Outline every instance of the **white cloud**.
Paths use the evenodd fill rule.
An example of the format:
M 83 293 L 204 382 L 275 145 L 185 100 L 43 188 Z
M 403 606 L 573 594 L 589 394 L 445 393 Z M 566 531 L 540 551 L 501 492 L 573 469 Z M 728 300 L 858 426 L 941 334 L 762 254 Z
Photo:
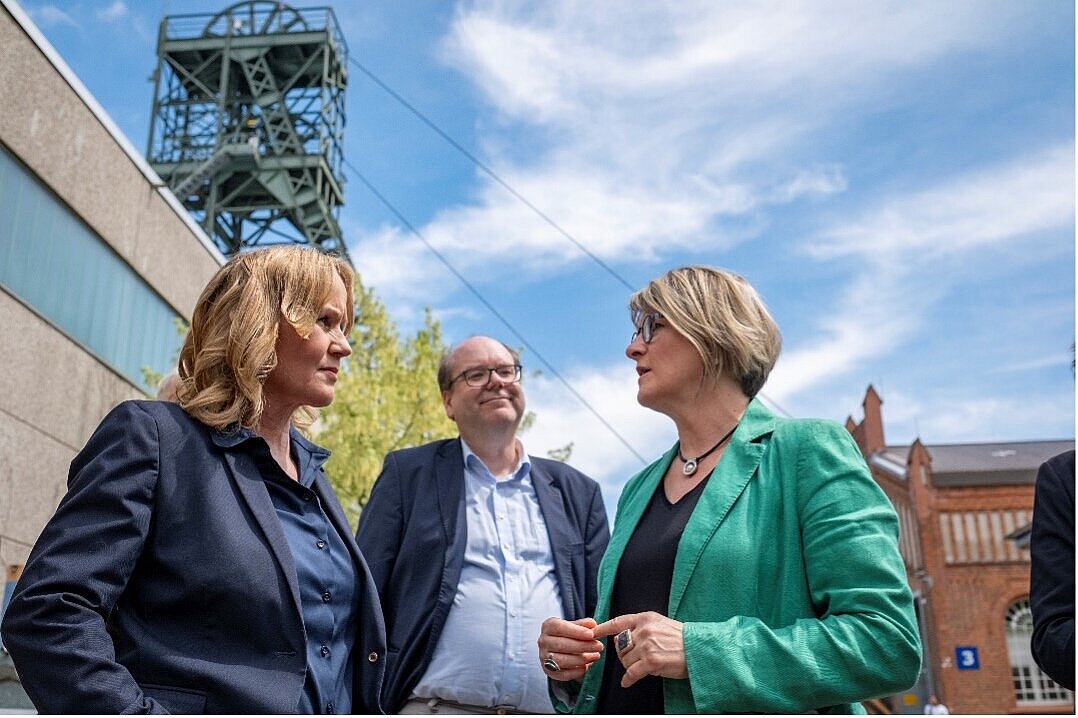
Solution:
M 889 414 L 885 413 L 884 420 L 892 429 L 897 440 L 907 442 L 918 436 L 927 444 L 1066 438 L 1073 435 L 1074 423 L 1074 397 L 1042 396 L 1000 397 L 959 397 L 942 394 L 922 398 L 911 402 L 912 406 L 903 411 L 911 417 L 904 421 L 900 418 L 892 422 Z M 1014 427 L 1034 427 L 1024 431 Z
M 98 19 L 108 22 L 113 22 L 129 16 L 129 8 L 123 0 L 114 0 L 108 7 L 98 10 L 95 14 Z
M 668 111 L 694 103 L 771 103 L 770 92 L 780 87 L 793 91 L 782 98 L 797 103 L 823 85 L 832 90 L 869 78 L 891 68 L 928 63 L 946 52 L 964 48 L 1002 30 L 1017 11 L 1000 4 L 974 7 L 959 3 L 897 2 L 867 4 L 854 1 L 794 5 L 784 2 L 713 2 L 709 0 L 608 4 L 585 3 L 564 0 L 544 3 L 477 2 L 458 12 L 444 55 L 475 76 L 492 103 L 506 114 L 535 122 L 572 122 L 571 116 L 595 108 L 606 109 L 611 98 L 635 98 L 642 106 L 659 97 Z
M 788 404 L 793 397 L 826 381 L 846 374 L 867 360 L 889 353 L 911 337 L 920 327 L 925 311 L 938 295 L 939 288 L 923 282 L 907 266 L 892 262 L 872 262 L 855 275 L 834 307 L 821 307 L 819 324 L 814 341 L 784 350 L 763 391 L 780 404 Z
M 349 254 L 366 287 L 377 289 L 381 298 L 403 296 L 428 300 L 437 296 L 439 289 L 446 286 L 448 282 L 431 281 L 440 271 L 448 276 L 448 271 L 443 267 L 418 238 L 401 228 L 383 226 L 372 232 L 356 227 L 347 229 L 345 235 L 353 239 L 349 243 Z
M 455 318 L 478 319 L 483 310 L 472 301 L 461 307 L 448 302 L 462 288 L 462 284 L 445 265 L 441 263 L 422 241 L 406 230 L 384 225 L 373 232 L 354 225 L 344 232 L 351 240 L 348 247 L 353 264 L 364 286 L 373 290 L 403 332 L 407 333 L 423 325 L 425 308 L 431 308 L 436 318 L 442 323 Z M 456 256 L 449 259 L 456 269 Z
M 856 268 L 840 300 L 828 311 L 822 311 L 816 340 L 789 349 L 781 358 L 764 390 L 780 403 L 831 378 L 842 376 L 871 359 L 887 355 L 925 329 L 930 309 L 960 281 L 961 271 L 954 271 L 988 246 L 1031 243 L 1039 230 L 1066 228 L 1074 223 L 1074 146 L 1069 144 L 1003 165 L 946 181 L 922 191 L 883 200 L 851 222 L 828 228 L 806 246 L 810 256 L 820 261 L 854 256 Z
M 769 207 L 847 191 L 848 181 L 842 166 L 814 159 L 801 161 L 791 150 L 853 106 L 879 107 L 893 101 L 887 73 L 932 63 L 948 53 L 994 41 L 1017 11 L 1002 3 L 990 13 L 961 4 L 891 2 L 885 5 L 845 2 L 792 6 L 787 3 L 716 3 L 705 0 L 611 5 L 557 0 L 548 3 L 474 2 L 459 8 L 442 49 L 442 59 L 470 77 L 496 113 L 480 133 L 483 160 L 589 250 L 603 259 L 632 257 L 642 262 L 701 248 L 720 251 L 752 238 L 765 225 L 757 216 Z M 519 264 L 541 274 L 586 258 L 577 248 L 482 173 L 475 203 L 443 212 L 422 230 L 436 248 L 450 252 L 462 271 L 510 256 Z M 522 144 L 545 149 L 522 154 L 519 133 L 535 134 Z
M 1024 237 L 1041 230 L 1065 227 L 1074 220 L 1074 145 L 1068 144 L 1047 149 L 1032 157 L 1023 156 L 1006 164 L 979 171 L 909 195 L 891 199 L 867 211 L 857 220 L 828 230 L 809 249 L 819 258 L 856 255 L 920 257 L 924 259 L 938 258 Z
M 44 27 L 50 27 L 63 24 L 76 28 L 80 28 L 79 24 L 75 21 L 73 17 L 59 8 L 53 5 L 46 4 L 36 8 L 30 8 L 28 11 L 35 23 Z
M 899 87 L 961 55 L 989 52 L 1012 41 L 1023 10 L 1009 3 L 839 2 L 801 4 L 746 2 L 590 3 L 562 0 L 539 3 L 473 2 L 457 12 L 442 57 L 472 80 L 496 114 L 483 116 L 479 156 L 517 190 L 601 258 L 648 262 L 704 250 L 718 253 L 753 240 L 783 205 L 859 192 L 842 209 L 845 218 L 812 235 L 802 257 L 827 268 L 843 289 L 809 316 L 816 330 L 787 348 L 764 392 L 782 407 L 915 342 L 969 261 L 990 249 L 1023 247 L 1040 233 L 1074 225 L 1074 145 L 1070 143 L 1032 152 L 1017 141 L 1014 159 L 942 179 L 925 171 L 922 182 L 877 200 L 852 168 L 812 150 L 812 143 L 841 122 L 864 128 L 867 116 L 886 112 L 904 102 Z M 516 282 L 537 282 L 582 259 L 584 254 L 494 182 L 480 175 L 472 204 L 445 209 L 420 231 L 469 278 L 511 274 Z M 628 474 L 627 451 L 574 399 L 541 380 L 528 385 L 540 422 L 526 438 L 542 451 L 574 441 L 574 462 L 613 481 Z M 385 230 L 366 240 L 368 252 L 352 251 L 366 280 L 401 300 L 437 304 L 458 284 L 417 241 Z M 582 369 L 573 375 L 593 393 L 604 417 L 631 415 L 649 429 L 639 439 L 661 434 L 647 458 L 664 449 L 672 434 L 666 419 L 639 408 L 619 383 Z
M 843 192 L 847 189 L 848 183 L 842 168 L 835 165 L 817 167 L 808 167 L 798 170 L 792 178 L 782 179 L 771 189 L 771 202 L 775 204 L 784 204 L 804 196 L 815 195 L 821 196 Z
M 688 246 L 718 205 L 713 193 L 699 189 L 690 194 L 665 197 L 648 192 L 647 187 L 609 184 L 613 179 L 597 169 L 590 172 L 578 165 L 547 169 L 542 176 L 522 174 L 508 180 L 524 197 L 542 198 L 542 211 L 572 236 L 579 239 L 595 254 L 605 257 L 615 256 L 629 248 L 646 253 L 654 246 Z M 449 210 L 438 216 L 425 232 L 434 245 L 453 252 L 453 256 L 465 262 L 484 264 L 491 258 L 508 257 L 539 267 L 555 267 L 584 257 L 581 251 L 530 210 L 499 187 L 489 186 L 477 206 Z
M 999 373 L 1022 372 L 1026 372 L 1056 367 L 1070 367 L 1075 357 L 1072 353 L 1062 353 L 1040 357 L 1025 361 L 1018 362 L 999 367 L 995 371 Z
M 525 387 L 528 408 L 536 414 L 536 423 L 522 435 L 529 452 L 539 456 L 572 442 L 573 448 L 569 463 L 599 481 L 610 502 L 616 497 L 627 479 L 668 449 L 676 437 L 672 423 L 667 417 L 642 407 L 636 401 L 636 380 L 632 362 L 626 360 L 613 365 L 573 369 L 560 372 L 574 388 L 644 460 L 637 458 L 624 443 L 554 377 L 547 375 L 526 379 Z M 614 505 L 607 507 L 612 515 Z

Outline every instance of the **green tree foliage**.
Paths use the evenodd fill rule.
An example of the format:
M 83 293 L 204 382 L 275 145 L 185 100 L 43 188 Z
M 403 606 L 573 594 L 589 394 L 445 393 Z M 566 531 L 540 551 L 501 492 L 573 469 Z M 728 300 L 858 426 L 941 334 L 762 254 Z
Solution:
M 381 301 L 356 278 L 356 322 L 350 337 L 353 352 L 339 378 L 333 404 L 323 410 L 314 440 L 334 453 L 327 466 L 327 473 L 351 520 L 355 522 L 381 469 L 384 457 L 387 452 L 457 435 L 456 427 L 445 415 L 436 379 L 438 362 L 446 348 L 442 340 L 440 325 L 427 309 L 424 325 L 414 336 L 402 339 Z
M 569 461 L 574 447 L 574 442 L 569 442 L 569 443 L 559 448 L 554 448 L 547 451 L 547 456 L 551 459 L 565 463 Z

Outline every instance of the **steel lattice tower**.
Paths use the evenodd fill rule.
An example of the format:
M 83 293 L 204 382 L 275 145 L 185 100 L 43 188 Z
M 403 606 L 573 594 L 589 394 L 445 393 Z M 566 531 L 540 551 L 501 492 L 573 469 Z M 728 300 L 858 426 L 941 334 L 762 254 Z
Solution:
M 152 166 L 227 256 L 254 245 L 286 242 L 303 243 L 348 258 L 337 218 L 343 199 L 343 135 L 347 73 L 347 48 L 331 8 L 295 9 L 273 0 L 247 0 L 216 14 L 166 16 L 160 24 L 154 98 L 147 155 Z

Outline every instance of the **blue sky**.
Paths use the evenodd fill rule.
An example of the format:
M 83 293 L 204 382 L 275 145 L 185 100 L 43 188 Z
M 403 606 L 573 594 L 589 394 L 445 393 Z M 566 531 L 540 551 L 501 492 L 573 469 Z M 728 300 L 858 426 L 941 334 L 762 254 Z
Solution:
M 763 394 L 792 415 L 860 419 L 864 390 L 872 383 L 882 395 L 889 444 L 1073 438 L 1075 385 L 1070 348 L 1075 336 L 1074 5 L 1066 2 L 919 1 L 781 2 L 508 0 L 474 1 L 332 2 L 352 56 L 429 117 L 636 288 L 676 265 L 705 262 L 738 271 L 758 288 L 784 332 L 784 352 Z M 626 288 L 353 67 L 349 88 L 345 155 L 622 436 L 650 461 L 675 440 L 670 420 L 635 405 L 635 372 L 623 353 L 630 333 Z M 229 3 L 84 1 L 21 4 L 133 143 L 144 149 L 150 114 L 157 24 L 163 14 L 219 11 Z M 349 177 L 342 222 L 353 261 L 405 331 L 416 327 L 430 306 L 452 342 L 480 332 L 521 344 L 357 179 Z M 533 454 L 574 442 L 572 463 L 604 482 L 609 502 L 642 463 L 547 371 L 525 379 L 529 405 L 539 420 L 523 437 Z M 524 352 L 528 369 L 543 368 L 534 353 Z

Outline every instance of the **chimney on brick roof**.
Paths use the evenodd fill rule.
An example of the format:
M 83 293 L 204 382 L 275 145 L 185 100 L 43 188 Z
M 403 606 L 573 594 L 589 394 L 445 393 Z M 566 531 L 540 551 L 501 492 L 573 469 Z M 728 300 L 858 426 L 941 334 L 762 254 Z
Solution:
M 919 437 L 911 444 L 907 459 L 907 473 L 910 478 L 911 484 L 916 480 L 919 485 L 927 485 L 929 482 L 929 478 L 932 468 L 932 456 Z
M 863 403 L 864 417 L 860 427 L 859 443 L 866 456 L 885 447 L 884 433 L 881 408 L 882 400 L 872 385 L 868 385 Z

